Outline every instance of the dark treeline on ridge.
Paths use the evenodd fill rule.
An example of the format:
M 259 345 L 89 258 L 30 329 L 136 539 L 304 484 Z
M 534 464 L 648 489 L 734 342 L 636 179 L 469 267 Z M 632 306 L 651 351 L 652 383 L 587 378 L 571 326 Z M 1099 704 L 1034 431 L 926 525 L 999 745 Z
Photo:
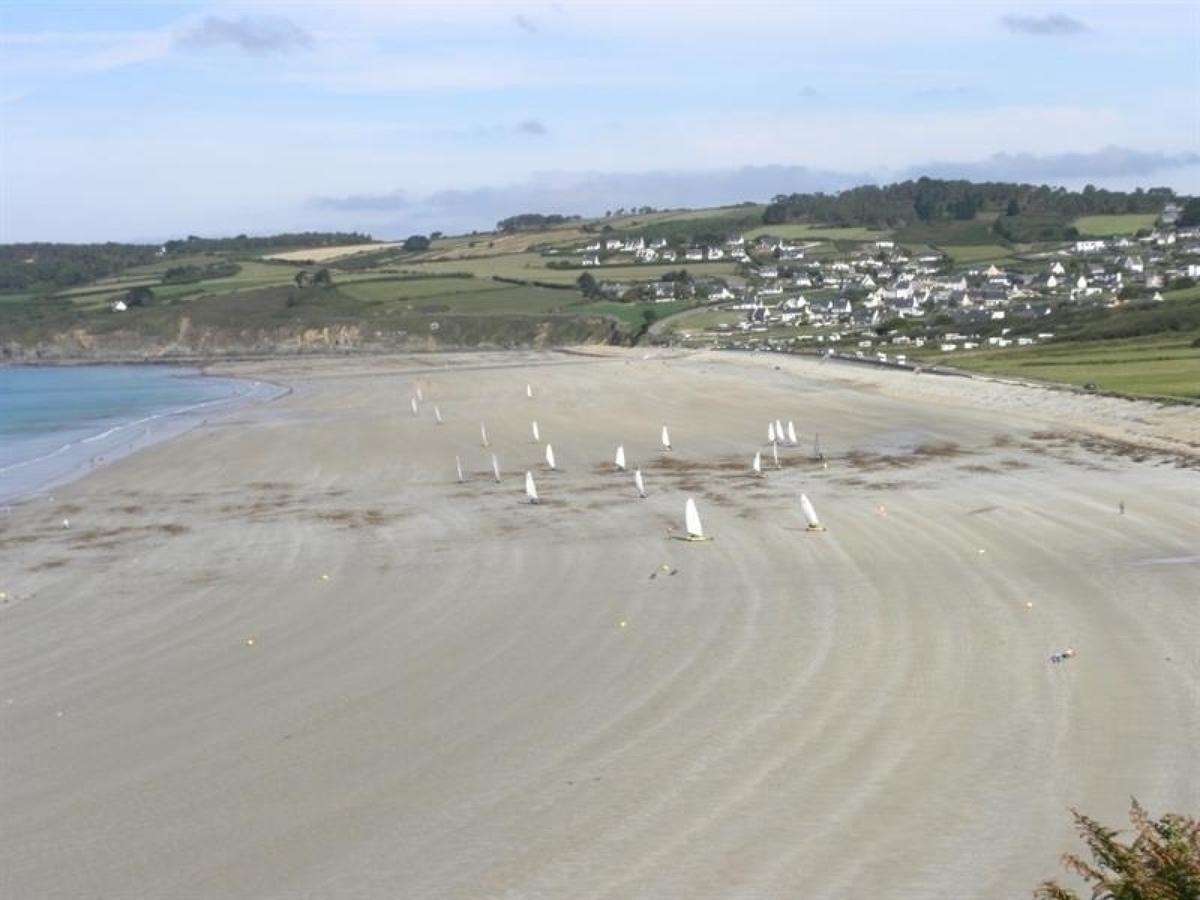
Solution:
M 833 194 L 815 193 L 776 196 L 764 212 L 764 223 L 775 224 L 791 221 L 816 221 L 822 224 L 887 228 L 940 220 L 970 220 L 983 210 L 1002 212 L 1009 216 L 1051 217 L 1064 222 L 1083 215 L 1161 212 L 1164 203 L 1176 196 L 1170 188 L 1137 189 L 1133 192 L 1111 191 L 1088 185 L 1081 191 L 1026 184 L 921 178 L 884 186 L 865 185 Z
M 0 291 L 48 290 L 79 286 L 98 279 L 116 275 L 129 268 L 149 264 L 160 258 L 210 252 L 250 253 L 374 242 L 371 235 L 353 232 L 304 232 L 258 237 L 204 238 L 190 236 L 185 239 L 168 241 L 164 245 L 112 243 L 81 244 L 37 242 L 32 243 L 0 244 Z M 174 274 L 168 281 L 189 281 L 195 273 L 181 269 L 168 270 Z M 197 277 L 212 277 L 212 273 L 204 269 Z
M 115 243 L 93 244 L 24 243 L 0 245 L 0 291 L 14 291 L 43 288 L 71 287 L 116 274 L 124 269 L 153 262 L 159 250 L 159 246 Z
M 579 215 L 569 216 L 554 214 L 547 215 L 531 213 L 527 213 L 509 217 L 501 220 L 497 224 L 497 231 L 510 233 L 519 231 L 538 230 L 568 223 L 580 219 Z
M 371 235 L 357 232 L 301 232 L 252 237 L 243 234 L 228 238 L 202 238 L 193 235 L 181 240 L 169 240 L 163 245 L 168 253 L 224 251 L 239 252 L 256 252 L 274 250 L 297 249 L 370 243 L 374 241 Z

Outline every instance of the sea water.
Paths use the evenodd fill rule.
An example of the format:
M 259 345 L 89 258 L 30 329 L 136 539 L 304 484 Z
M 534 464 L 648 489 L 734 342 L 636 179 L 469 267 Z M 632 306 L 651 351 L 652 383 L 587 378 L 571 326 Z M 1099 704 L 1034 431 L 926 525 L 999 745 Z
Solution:
M 147 444 L 170 437 L 198 424 L 204 417 L 258 399 L 266 399 L 280 392 L 277 387 L 258 381 L 206 377 L 186 368 L 155 366 L 80 366 L 72 367 L 0 367 L 0 504 L 31 495 L 72 479 Z

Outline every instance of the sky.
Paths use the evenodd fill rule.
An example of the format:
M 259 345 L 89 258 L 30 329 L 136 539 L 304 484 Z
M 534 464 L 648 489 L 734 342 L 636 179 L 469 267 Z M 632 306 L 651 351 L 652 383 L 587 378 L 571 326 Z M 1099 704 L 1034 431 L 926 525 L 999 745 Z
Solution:
M 271 2 L 76 2 L 0 0 L 0 242 L 142 240 L 300 230 L 359 230 L 380 237 L 490 229 L 502 217 L 524 212 L 595 215 L 623 206 L 681 207 L 768 200 L 774 195 L 931 175 L 1117 188 L 1169 186 L 1182 193 L 1200 193 L 1200 2 L 1163 3 L 611 2 Z

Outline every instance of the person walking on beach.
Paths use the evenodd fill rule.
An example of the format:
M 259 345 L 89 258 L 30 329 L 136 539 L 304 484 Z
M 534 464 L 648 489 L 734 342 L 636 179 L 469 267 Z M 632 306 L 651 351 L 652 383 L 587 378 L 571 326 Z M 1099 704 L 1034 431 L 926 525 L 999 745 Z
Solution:
M 1125 504 L 1122 499 L 1119 503 L 1119 514 L 1122 515 L 1125 513 Z

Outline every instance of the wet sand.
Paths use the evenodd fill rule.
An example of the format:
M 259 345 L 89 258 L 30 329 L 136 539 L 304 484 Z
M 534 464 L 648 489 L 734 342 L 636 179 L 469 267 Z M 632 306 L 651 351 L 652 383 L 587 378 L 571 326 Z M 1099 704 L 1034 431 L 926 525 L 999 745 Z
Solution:
M 0 517 L 0 826 L 0 894 L 11 897 L 198 898 L 897 898 L 1026 896 L 1076 846 L 1068 806 L 1120 825 L 1132 794 L 1153 812 L 1200 810 L 1200 471 L 1195 466 L 1197 411 L 762 355 L 608 353 L 475 355 L 240 364 L 217 369 L 289 385 L 289 397 L 220 417 L 168 443 L 151 447 Z M 794 419 L 801 439 L 770 468 L 766 424 Z M 673 541 L 692 495 L 713 542 Z M 609 464 L 618 442 L 646 474 L 647 500 Z M 562 471 L 547 473 L 528 428 L 536 417 Z M 809 494 L 829 531 L 806 534 L 796 501 Z M 478 432 L 484 420 L 505 476 L 496 486 Z M 534 470 L 543 505 L 523 504 L 524 470 Z M 749 476 L 754 450 L 765 450 L 766 478 Z M 414 419 L 407 405 L 418 382 L 427 401 Z M 807 458 L 817 430 L 828 468 Z M 670 425 L 674 452 L 658 449 L 660 425 Z M 457 452 L 469 479 L 454 483 Z

